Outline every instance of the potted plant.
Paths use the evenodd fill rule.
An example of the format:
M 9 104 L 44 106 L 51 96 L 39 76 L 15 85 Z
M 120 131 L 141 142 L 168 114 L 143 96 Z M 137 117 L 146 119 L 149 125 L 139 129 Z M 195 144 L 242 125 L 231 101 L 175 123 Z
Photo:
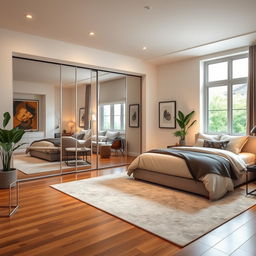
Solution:
M 190 127 L 192 127 L 196 121 L 195 119 L 191 124 L 190 122 L 195 112 L 196 111 L 193 111 L 186 115 L 180 111 L 178 111 L 178 118 L 176 118 L 176 120 L 178 124 L 181 129 L 176 131 L 174 134 L 176 137 L 180 137 L 179 144 L 180 146 L 184 146 L 186 142 L 185 143 L 185 138 Z
M 0 153 L 2 165 L 2 169 L 0 171 L 0 188 L 9 188 L 10 184 L 16 182 L 17 178 L 16 170 L 15 168 L 11 168 L 11 163 L 13 152 L 17 149 L 22 145 L 25 144 L 17 144 L 21 139 L 25 132 L 24 130 L 17 127 L 10 130 L 5 129 L 11 118 L 10 114 L 6 111 L 3 116 L 3 129 L 0 128 Z

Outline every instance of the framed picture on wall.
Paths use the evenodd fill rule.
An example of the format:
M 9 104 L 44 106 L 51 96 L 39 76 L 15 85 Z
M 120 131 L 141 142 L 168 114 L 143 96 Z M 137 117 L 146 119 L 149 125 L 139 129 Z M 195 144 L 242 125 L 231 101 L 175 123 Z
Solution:
M 36 100 L 15 99 L 14 98 L 13 105 L 13 128 L 18 127 L 23 129 L 26 131 L 38 131 L 39 129 L 39 102 L 40 101 Z
M 84 128 L 85 124 L 85 108 L 80 108 L 79 111 L 79 127 Z
M 139 104 L 130 104 L 129 107 L 129 127 L 134 128 L 138 128 L 139 126 Z
M 162 101 L 164 102 L 159 102 L 159 128 L 174 129 L 176 128 L 176 101 Z

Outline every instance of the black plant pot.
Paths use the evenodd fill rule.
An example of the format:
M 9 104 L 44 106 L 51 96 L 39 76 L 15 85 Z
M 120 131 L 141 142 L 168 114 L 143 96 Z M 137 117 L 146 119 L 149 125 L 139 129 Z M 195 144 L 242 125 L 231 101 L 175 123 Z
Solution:
M 0 170 L 0 188 L 9 188 L 10 186 L 10 184 L 15 183 L 17 180 L 17 173 L 16 169 L 12 168 L 10 171 L 6 171 Z

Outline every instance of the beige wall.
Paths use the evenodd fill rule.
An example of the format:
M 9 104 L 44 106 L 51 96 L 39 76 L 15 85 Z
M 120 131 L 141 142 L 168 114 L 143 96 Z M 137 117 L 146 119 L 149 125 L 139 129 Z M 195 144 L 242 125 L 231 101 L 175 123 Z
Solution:
M 6 111 L 12 112 L 12 103 L 13 97 L 12 82 L 12 56 L 23 56 L 30 55 L 36 58 L 53 60 L 68 63 L 76 63 L 80 65 L 89 66 L 109 70 L 113 70 L 137 74 L 145 75 L 143 81 L 143 147 L 144 149 L 152 147 L 154 142 L 150 133 L 153 125 L 151 122 L 150 116 L 156 113 L 152 104 L 154 101 L 156 82 L 156 69 L 154 66 L 143 61 L 135 58 L 112 53 L 91 48 L 68 43 L 61 41 L 53 40 L 21 33 L 0 29 L 0 84 L 0 93 L 1 97 L 0 104 L 0 117 Z
M 28 99 L 39 99 L 39 130 L 44 132 L 46 137 L 54 137 L 55 119 L 55 114 L 53 110 L 55 109 L 55 87 L 52 85 L 40 83 L 36 83 L 20 81 L 13 81 L 13 90 L 14 94 L 13 97 L 17 99 L 17 98 Z
M 100 82 L 99 85 L 99 104 L 111 103 L 120 102 L 125 102 L 126 100 L 125 81 L 125 76 L 124 78 L 111 80 L 110 81 Z
M 129 127 L 129 105 L 132 104 L 139 104 L 140 109 L 139 110 L 141 113 L 141 99 L 140 82 L 141 84 L 140 78 L 129 76 L 127 76 L 126 79 L 127 100 L 126 111 L 126 135 L 127 145 L 128 155 L 135 156 L 139 155 L 141 149 L 140 148 L 140 143 L 137 142 L 139 142 L 141 138 L 140 127 L 138 128 L 133 128 Z M 140 126 L 141 124 L 141 119 L 140 121 Z

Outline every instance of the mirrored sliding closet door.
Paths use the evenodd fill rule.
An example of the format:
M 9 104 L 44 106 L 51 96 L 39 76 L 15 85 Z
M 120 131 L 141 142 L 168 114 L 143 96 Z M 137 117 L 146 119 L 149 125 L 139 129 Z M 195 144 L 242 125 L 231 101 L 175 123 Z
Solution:
M 141 151 L 141 78 L 123 74 L 101 71 L 85 68 L 14 57 L 13 62 L 13 126 L 22 128 L 26 131 L 22 140 L 23 146 L 14 154 L 13 163 L 18 170 L 18 179 L 25 179 L 80 172 L 102 168 L 126 165 L 132 161 Z
M 18 171 L 18 179 L 24 179 L 49 175 L 60 173 L 60 139 L 57 138 L 60 130 L 61 110 L 61 106 L 60 65 L 18 58 L 13 58 L 13 127 L 20 127 L 26 131 L 21 141 L 24 145 L 14 152 L 13 161 L 13 165 Z

